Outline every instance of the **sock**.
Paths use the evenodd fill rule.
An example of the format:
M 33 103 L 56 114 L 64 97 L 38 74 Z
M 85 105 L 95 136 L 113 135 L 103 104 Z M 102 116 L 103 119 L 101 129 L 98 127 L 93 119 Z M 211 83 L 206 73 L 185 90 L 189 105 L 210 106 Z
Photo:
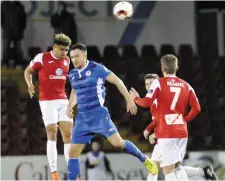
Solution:
M 67 165 L 68 165 L 69 158 L 69 154 L 70 144 L 64 144 L 64 154 Z
M 68 180 L 77 180 L 78 176 L 80 176 L 80 162 L 79 158 L 70 158 L 68 162 L 68 174 L 67 172 L 68 176 Z
M 182 166 L 180 166 L 176 168 L 174 172 L 178 181 L 188 181 L 188 177 L 187 174 Z
M 184 169 L 188 176 L 189 177 L 197 176 L 201 176 L 204 177 L 205 176 L 204 172 L 202 168 L 198 168 L 187 166 L 183 166 Z
M 151 173 L 149 173 L 147 177 L 147 181 L 157 181 L 158 175 L 159 174 L 154 175 Z
M 128 153 L 138 158 L 141 162 L 145 162 L 146 157 L 133 143 L 127 140 L 124 140 L 125 144 L 124 142 L 124 150 Z
M 48 140 L 47 143 L 47 156 L 51 172 L 53 172 L 57 171 L 57 154 L 56 141 Z
M 165 175 L 165 181 L 177 181 L 177 179 L 174 173 L 170 173 L 170 174 Z

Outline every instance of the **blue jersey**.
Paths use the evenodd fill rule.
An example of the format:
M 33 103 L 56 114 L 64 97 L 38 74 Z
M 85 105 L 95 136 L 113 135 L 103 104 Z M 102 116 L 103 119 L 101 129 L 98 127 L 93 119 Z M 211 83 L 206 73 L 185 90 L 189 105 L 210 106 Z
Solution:
M 71 70 L 69 74 L 69 79 L 73 90 L 74 89 L 77 97 L 78 113 L 90 111 L 100 107 L 103 107 L 103 105 L 105 101 L 105 96 L 106 94 L 104 85 L 106 77 L 111 73 L 106 67 L 102 65 L 92 61 L 88 61 L 86 67 L 81 70 L 77 69 L 76 68 Z

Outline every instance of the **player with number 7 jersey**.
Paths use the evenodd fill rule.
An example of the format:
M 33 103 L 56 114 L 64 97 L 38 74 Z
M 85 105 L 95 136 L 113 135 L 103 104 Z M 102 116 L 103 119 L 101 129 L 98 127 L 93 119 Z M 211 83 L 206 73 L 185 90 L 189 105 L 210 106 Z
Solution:
M 176 72 L 178 69 L 178 59 L 173 55 L 166 55 L 161 58 L 161 67 L 164 78 L 155 79 L 152 83 L 146 97 L 140 98 L 136 95 L 134 91 L 130 90 L 130 96 L 134 99 L 135 103 L 142 107 L 151 107 L 154 101 L 157 99 L 157 131 L 159 151 L 159 157 L 160 167 L 162 167 L 165 176 L 165 180 L 171 180 L 175 181 L 177 175 L 175 175 L 174 168 L 183 161 L 186 149 L 188 136 L 187 123 L 195 118 L 199 113 L 201 109 L 193 88 L 185 81 L 181 79 L 176 76 Z M 187 175 L 181 167 L 180 169 L 184 177 L 182 180 L 188 180 Z M 187 109 L 190 104 L 191 109 L 187 114 Z

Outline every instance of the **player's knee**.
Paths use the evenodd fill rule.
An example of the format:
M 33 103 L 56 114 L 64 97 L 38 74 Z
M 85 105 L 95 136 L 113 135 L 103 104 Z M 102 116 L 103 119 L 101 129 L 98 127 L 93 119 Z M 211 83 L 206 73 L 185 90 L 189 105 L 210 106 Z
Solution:
M 53 127 L 48 127 L 47 129 L 46 127 L 47 136 L 48 140 L 56 140 L 57 138 L 57 129 Z
M 122 149 L 124 148 L 124 140 L 122 139 L 116 139 L 111 142 L 113 146 L 117 148 Z
M 82 150 L 76 148 L 75 146 L 71 145 L 70 148 L 69 153 L 69 157 L 72 158 L 76 158 L 80 157 L 81 152 Z
M 172 165 L 164 167 L 162 169 L 164 175 L 169 175 L 167 174 L 173 173 L 174 169 L 174 166 L 176 165 Z
M 71 134 L 72 133 L 68 132 L 66 133 L 65 133 L 62 135 L 64 144 L 66 144 L 70 143 L 71 135 Z

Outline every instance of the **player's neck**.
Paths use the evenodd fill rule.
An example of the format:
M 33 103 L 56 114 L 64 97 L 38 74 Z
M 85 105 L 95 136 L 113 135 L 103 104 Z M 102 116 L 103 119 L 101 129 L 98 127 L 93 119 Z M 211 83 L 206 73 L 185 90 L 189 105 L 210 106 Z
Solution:
M 163 73 L 164 77 L 175 77 L 177 75 L 175 74 L 171 74 Z
M 51 53 L 53 57 L 53 58 L 58 59 L 59 59 L 56 55 L 56 54 L 52 49 Z

